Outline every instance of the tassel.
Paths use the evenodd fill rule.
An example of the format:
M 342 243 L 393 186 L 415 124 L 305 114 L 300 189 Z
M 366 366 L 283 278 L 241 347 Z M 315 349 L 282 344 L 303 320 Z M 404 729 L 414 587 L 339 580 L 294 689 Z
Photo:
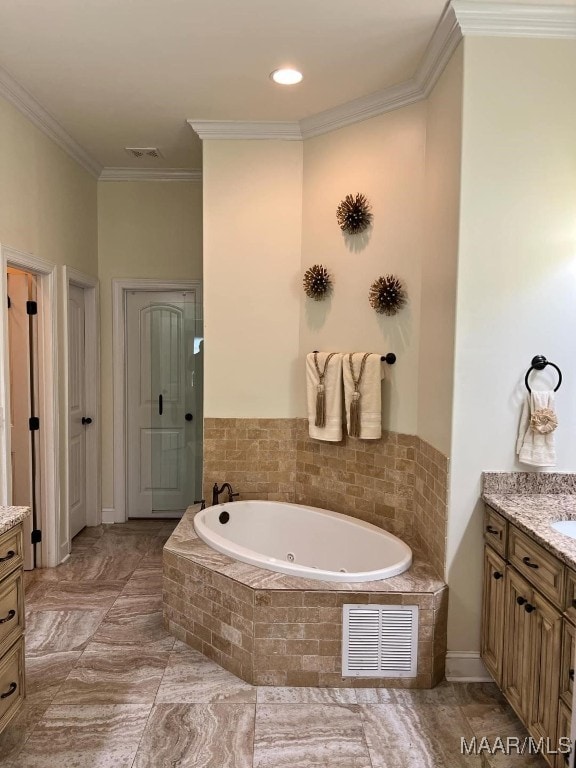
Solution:
M 359 438 L 361 429 L 360 412 L 360 391 L 355 391 L 352 396 L 350 407 L 350 429 L 349 433 L 351 437 Z
M 323 428 L 326 423 L 326 406 L 325 387 L 322 383 L 317 386 L 316 412 L 315 426 Z

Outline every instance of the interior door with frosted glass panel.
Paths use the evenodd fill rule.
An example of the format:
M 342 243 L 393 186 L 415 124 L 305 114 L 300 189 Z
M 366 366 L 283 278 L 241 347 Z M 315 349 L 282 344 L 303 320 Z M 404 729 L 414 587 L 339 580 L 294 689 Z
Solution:
M 201 462 L 201 442 L 198 438 L 198 427 L 203 417 L 197 411 L 195 385 L 201 385 L 195 374 L 195 350 L 198 312 L 195 291 L 135 292 L 127 293 L 127 405 L 128 517 L 177 517 L 194 501 L 198 462 Z

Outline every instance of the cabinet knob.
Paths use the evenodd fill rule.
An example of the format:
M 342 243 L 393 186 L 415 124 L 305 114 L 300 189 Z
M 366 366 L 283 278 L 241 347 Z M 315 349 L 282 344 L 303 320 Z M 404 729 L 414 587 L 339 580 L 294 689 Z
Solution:
M 493 574 L 493 578 L 496 580 L 498 580 L 502 578 L 503 576 L 504 575 L 500 572 L 494 572 Z
M 519 606 L 521 606 L 527 603 L 527 600 L 524 598 L 520 596 L 518 596 L 516 601 Z
M 489 525 L 486 526 L 486 531 L 491 534 L 496 535 L 500 534 L 499 533 L 499 530 Z
M 575 671 L 574 669 L 570 669 L 569 672 L 569 678 L 573 683 L 575 675 Z
M 532 605 L 528 603 L 524 606 L 524 610 L 528 613 L 530 613 L 537 609 Z
M 538 564 L 531 562 L 530 557 L 526 556 L 522 558 L 522 562 L 529 567 L 534 569 L 538 569 L 539 568 Z

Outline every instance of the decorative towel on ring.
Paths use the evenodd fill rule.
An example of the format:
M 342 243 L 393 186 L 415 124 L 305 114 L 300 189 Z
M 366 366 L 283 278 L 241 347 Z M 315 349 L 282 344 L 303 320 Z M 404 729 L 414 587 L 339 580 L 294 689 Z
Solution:
M 311 438 L 339 443 L 342 439 L 342 353 L 313 352 L 307 355 L 306 368 L 309 432 Z
M 381 391 L 382 369 L 380 354 L 366 353 L 345 353 L 343 363 L 343 371 L 346 417 L 349 436 L 364 439 L 380 439 L 382 434 L 381 417 L 381 410 L 382 398 Z
M 554 432 L 559 424 L 555 411 L 555 395 L 553 391 L 532 391 L 527 397 L 524 403 L 521 416 L 516 450 L 521 463 L 539 467 L 552 467 L 556 465 L 556 457 Z

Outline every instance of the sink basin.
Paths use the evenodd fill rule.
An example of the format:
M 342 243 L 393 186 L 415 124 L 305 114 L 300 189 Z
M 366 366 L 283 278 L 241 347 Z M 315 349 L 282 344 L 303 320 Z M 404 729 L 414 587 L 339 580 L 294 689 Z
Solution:
M 552 529 L 558 532 L 568 536 L 576 539 L 576 520 L 562 520 L 551 523 Z

